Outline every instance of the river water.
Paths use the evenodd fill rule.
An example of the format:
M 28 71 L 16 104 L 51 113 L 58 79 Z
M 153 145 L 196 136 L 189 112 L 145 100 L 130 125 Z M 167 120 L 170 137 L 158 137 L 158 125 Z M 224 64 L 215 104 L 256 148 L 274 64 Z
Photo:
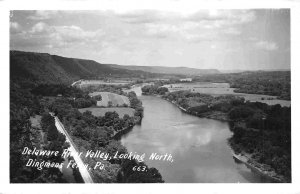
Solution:
M 150 167 L 154 167 L 158 169 L 165 181 L 169 183 L 224 183 L 228 182 L 232 183 L 241 182 L 270 182 L 269 179 L 254 172 L 243 164 L 236 161 L 232 156 L 231 151 L 227 143 L 227 139 L 232 135 L 228 123 L 215 120 L 196 117 L 184 113 L 174 105 L 160 98 L 151 96 L 139 96 L 143 103 L 144 109 L 144 116 L 141 125 L 137 125 L 128 133 L 121 138 L 122 144 L 130 151 L 140 154 L 144 153 L 149 157 L 151 153 L 166 154 L 171 154 L 173 158 L 173 162 L 160 161 L 150 160 L 146 157 L 145 163 Z M 134 88 L 135 92 L 139 95 L 141 94 L 140 88 Z

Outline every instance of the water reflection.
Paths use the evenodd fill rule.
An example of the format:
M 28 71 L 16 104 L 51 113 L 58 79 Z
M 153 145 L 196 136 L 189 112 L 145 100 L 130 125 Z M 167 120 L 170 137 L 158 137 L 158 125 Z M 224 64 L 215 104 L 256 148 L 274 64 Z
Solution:
M 228 123 L 209 119 L 204 119 L 189 115 L 182 112 L 174 105 L 166 101 L 156 97 L 146 96 L 141 96 L 144 108 L 144 117 L 140 126 L 135 126 L 132 131 L 122 137 L 121 142 L 130 151 L 140 153 L 146 153 L 146 156 L 150 156 L 150 154 L 155 152 L 161 154 L 172 154 L 175 162 L 171 163 L 160 161 L 145 160 L 150 167 L 156 167 L 160 172 L 166 182 L 223 182 L 265 182 L 258 174 L 254 173 L 243 164 L 235 162 L 231 155 L 231 151 L 227 144 L 227 139 L 232 135 Z

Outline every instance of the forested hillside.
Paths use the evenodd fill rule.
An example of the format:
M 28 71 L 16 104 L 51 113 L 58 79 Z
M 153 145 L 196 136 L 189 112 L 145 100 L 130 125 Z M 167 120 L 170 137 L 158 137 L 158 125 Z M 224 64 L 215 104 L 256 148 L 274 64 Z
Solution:
M 110 78 L 114 77 L 118 78 L 131 77 L 141 78 L 150 77 L 154 77 L 159 74 L 156 74 L 140 71 L 127 70 L 114 67 L 108 64 L 102 64 L 92 60 L 88 60 L 72 58 L 68 58 L 49 54 L 45 53 L 39 53 L 16 51 L 10 51 L 10 73 L 11 79 L 16 80 L 26 80 L 30 82 L 33 81 L 36 83 L 56 83 L 70 84 L 75 81 L 81 79 L 90 79 L 101 78 L 109 76 Z
M 80 113 L 77 108 L 85 108 L 96 105 L 96 100 L 88 95 L 89 91 L 83 91 L 69 85 L 73 80 L 87 76 L 91 78 L 96 75 L 103 76 L 114 76 L 147 75 L 133 72 L 115 69 L 92 61 L 66 58 L 47 54 L 27 53 L 23 52 L 11 51 L 10 92 L 10 183 L 67 183 L 72 181 L 63 176 L 65 174 L 56 167 L 47 168 L 42 165 L 47 164 L 55 166 L 63 166 L 64 160 L 61 156 L 50 157 L 36 156 L 22 154 L 25 147 L 31 150 L 37 149 L 57 151 L 60 153 L 69 146 L 66 142 L 65 136 L 56 129 L 54 122 L 54 118 L 50 116 L 49 111 L 55 113 L 62 121 L 70 134 L 76 143 L 80 142 L 77 146 L 81 149 L 89 150 L 93 149 L 113 153 L 117 150 L 121 153 L 127 153 L 126 148 L 121 145 L 118 141 L 114 140 L 116 134 L 128 129 L 134 125 L 136 121 L 140 121 L 143 115 L 143 110 L 141 102 L 137 98 L 135 93 L 129 93 L 130 107 L 136 110 L 133 117 L 126 115 L 122 118 L 115 112 L 109 112 L 103 117 L 95 117 L 90 112 Z M 164 182 L 158 170 L 154 168 L 149 168 L 143 163 L 134 160 L 128 161 L 124 159 L 119 159 L 108 162 L 103 162 L 106 166 L 105 170 L 95 170 L 92 174 L 94 182 Z M 131 171 L 134 166 L 143 166 L 147 167 L 145 172 Z M 35 127 L 31 120 L 36 117 L 41 117 L 39 124 L 42 127 Z M 81 179 L 78 170 L 72 169 L 75 179 Z M 87 163 L 94 166 L 96 160 L 88 160 Z M 29 165 L 31 160 L 35 162 L 34 167 Z M 76 180 L 76 182 L 82 182 L 82 180 Z

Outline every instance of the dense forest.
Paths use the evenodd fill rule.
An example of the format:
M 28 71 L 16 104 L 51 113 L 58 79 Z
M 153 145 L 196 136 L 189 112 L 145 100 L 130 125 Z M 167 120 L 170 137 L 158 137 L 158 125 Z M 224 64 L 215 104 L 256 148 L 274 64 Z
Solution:
M 233 136 L 229 139 L 229 143 L 235 152 L 250 155 L 252 164 L 263 164 L 263 169 L 267 171 L 274 171 L 280 176 L 282 181 L 287 182 L 291 181 L 291 107 L 281 107 L 279 104 L 271 106 L 260 102 L 253 102 L 245 101 L 243 98 L 231 95 L 221 96 L 216 96 L 216 97 L 206 94 L 194 93 L 187 91 L 180 91 L 176 92 L 166 92 L 161 97 L 183 108 L 187 113 L 201 117 L 205 117 L 222 120 L 230 121 L 230 127 L 233 132 Z M 147 86 L 142 89 L 149 94 L 159 94 L 160 92 L 166 90 L 155 86 Z
M 279 99 L 291 100 L 291 75 L 290 71 L 254 71 L 252 72 L 232 73 L 228 74 L 224 74 L 204 75 L 193 78 L 193 81 L 217 82 L 223 82 L 230 83 L 230 88 L 236 88 L 235 92 L 241 93 L 262 94 L 274 96 L 278 96 Z
M 56 150 L 61 151 L 69 146 L 65 141 L 65 136 L 58 132 L 54 124 L 54 118 L 45 112 L 43 110 L 39 102 L 39 98 L 35 96 L 27 90 L 19 87 L 17 83 L 12 83 L 10 95 L 11 95 L 10 108 L 10 181 L 13 183 L 29 183 L 38 182 L 42 183 L 57 182 L 62 183 L 67 182 L 62 176 L 62 174 L 58 168 L 43 168 L 42 170 L 35 167 L 25 166 L 30 159 L 40 162 L 44 161 L 47 162 L 63 163 L 63 158 L 59 157 L 54 157 L 38 156 L 34 155 L 30 156 L 21 154 L 24 148 L 25 147 L 47 150 Z M 36 114 L 43 114 L 41 122 L 41 128 L 36 128 L 31 126 L 30 117 Z
M 122 118 L 115 112 L 108 112 L 102 117 L 94 117 L 89 110 L 81 114 L 77 108 L 72 106 L 67 99 L 60 98 L 62 99 L 57 99 L 47 106 L 51 111 L 55 111 L 78 148 L 79 151 L 85 152 L 88 150 L 100 150 L 103 152 L 109 153 L 113 156 L 117 151 L 120 153 L 127 153 L 126 148 L 120 144 L 120 142 L 114 139 L 115 134 L 121 131 L 132 127 L 135 123 L 135 118 L 126 115 Z M 125 159 L 115 159 L 108 161 L 101 161 L 105 166 L 105 170 L 96 170 L 90 171 L 95 182 L 150 182 L 163 182 L 161 175 L 156 169 L 147 167 L 147 171 L 141 172 L 133 171 L 132 168 L 128 170 L 128 166 L 147 166 L 143 163 L 134 160 L 128 161 Z M 99 159 L 87 158 L 83 159 L 93 167 Z M 139 107 L 139 103 L 131 101 L 132 108 L 135 106 Z M 135 95 L 133 92 L 129 95 Z
M 50 116 L 49 111 L 53 111 L 61 120 L 72 137 L 76 145 L 80 151 L 93 150 L 100 150 L 112 154 L 116 152 L 123 153 L 127 152 L 126 148 L 119 143 L 114 137 L 117 133 L 127 128 L 131 128 L 135 124 L 140 121 L 143 116 L 143 108 L 140 100 L 138 100 L 134 92 L 126 94 L 130 101 L 130 106 L 136 110 L 133 118 L 126 115 L 122 118 L 115 112 L 108 112 L 102 117 L 95 117 L 89 112 L 80 113 L 78 109 L 96 105 L 96 99 L 92 98 L 87 95 L 89 91 L 83 91 L 79 89 L 60 84 L 53 84 L 49 83 L 36 85 L 28 81 L 26 86 L 18 79 L 12 79 L 10 91 L 10 172 L 11 182 L 17 183 L 26 182 L 42 182 L 47 183 L 52 182 L 59 183 L 68 182 L 63 177 L 62 172 L 57 168 L 52 168 L 40 170 L 30 167 L 25 167 L 29 156 L 21 154 L 24 147 L 54 150 L 61 151 L 69 146 L 65 141 L 65 136 L 58 132 L 54 124 L 54 118 Z M 118 159 L 109 161 L 101 161 L 105 166 L 105 170 L 96 170 L 92 171 L 92 176 L 95 182 L 160 182 L 164 182 L 159 172 L 154 168 L 147 168 L 147 171 L 140 172 L 131 170 L 133 166 L 147 166 L 143 162 L 139 162 L 135 160 Z M 30 118 L 36 115 L 41 115 L 41 129 L 37 129 L 31 125 Z M 63 158 L 59 157 L 45 158 L 52 162 L 63 163 Z M 85 159 L 85 162 L 92 166 L 97 162 L 93 159 Z M 74 171 L 75 176 L 82 181 L 77 171 Z M 45 159 L 44 158 L 36 157 L 36 161 Z M 120 88 L 109 89 L 112 90 L 119 90 Z
M 164 95 L 167 91 L 168 93 L 168 89 L 164 87 L 159 86 L 159 84 L 154 84 L 156 85 L 152 85 L 144 86 L 142 89 L 142 94 L 145 95 L 151 94 L 151 95 L 155 94 L 156 95 Z
M 31 90 L 31 93 L 41 98 L 44 97 L 41 101 L 44 102 L 50 99 L 50 101 L 56 97 L 62 97 L 75 107 L 78 108 L 84 108 L 96 105 L 98 97 L 93 98 L 88 95 L 88 92 L 84 92 L 77 88 L 71 86 L 67 86 L 62 84 L 41 84 Z
M 126 95 L 126 93 L 122 90 L 125 89 L 129 89 L 130 87 L 129 83 L 128 85 L 90 85 L 83 87 L 80 88 L 80 90 L 86 92 L 86 93 L 99 92 L 110 92 L 115 93 L 121 95 Z
M 55 182 L 59 183 L 66 182 L 61 171 L 57 168 L 38 170 L 36 168 L 26 167 L 26 163 L 29 159 L 27 155 L 21 155 L 22 151 L 25 146 L 31 149 L 35 147 L 41 149 L 61 150 L 70 146 L 65 143 L 65 137 L 58 132 L 54 124 L 54 119 L 49 115 L 49 111 L 52 111 L 59 117 L 74 140 L 79 150 L 101 150 L 112 154 L 117 151 L 120 153 L 127 153 L 126 148 L 121 145 L 119 141 L 115 139 L 115 135 L 127 128 L 132 128 L 132 126 L 141 121 L 143 114 L 142 102 L 138 100 L 134 92 L 126 93 L 122 92 L 122 87 L 116 86 L 112 86 L 97 88 L 88 88 L 84 90 L 73 87 L 67 85 L 78 79 L 87 77 L 91 78 L 99 76 L 103 74 L 119 77 L 134 76 L 151 76 L 155 75 L 139 71 L 121 70 L 102 64 L 97 63 L 93 61 L 67 58 L 46 54 L 11 51 L 10 88 L 10 180 L 15 183 L 28 182 Z M 147 168 L 147 172 L 135 171 L 127 167 L 138 166 L 147 166 L 144 164 L 135 160 L 131 160 L 119 159 L 121 160 L 102 161 L 105 166 L 105 170 L 92 172 L 92 176 L 95 182 L 164 182 L 159 172 L 154 168 Z M 135 109 L 134 117 L 130 117 L 126 115 L 122 118 L 115 112 L 108 112 L 102 117 L 95 117 L 90 112 L 80 113 L 77 108 L 83 108 L 95 106 L 100 97 L 91 97 L 87 94 L 92 91 L 108 91 L 128 96 L 131 108 Z M 37 115 L 41 115 L 41 129 L 32 126 L 30 119 Z M 63 162 L 63 158 L 46 158 L 54 162 Z M 75 178 L 82 182 L 79 172 L 74 169 Z M 95 164 L 96 160 L 90 159 L 84 162 L 88 162 L 91 166 Z M 38 157 L 32 159 L 41 160 L 44 158 Z

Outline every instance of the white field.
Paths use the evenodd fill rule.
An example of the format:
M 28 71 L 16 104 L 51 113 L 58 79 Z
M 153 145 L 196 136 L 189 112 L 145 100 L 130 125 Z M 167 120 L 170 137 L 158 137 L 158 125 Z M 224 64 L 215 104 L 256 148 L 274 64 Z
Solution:
M 101 95 L 102 99 L 101 101 L 97 101 L 97 106 L 101 106 L 106 107 L 108 106 L 108 102 L 110 101 L 112 102 L 112 106 L 124 106 L 122 105 L 127 104 L 129 107 L 130 103 L 128 97 L 120 95 L 114 93 L 106 92 L 94 92 L 89 94 L 91 97 L 99 95 Z
M 131 81 L 121 80 L 115 80 L 107 82 L 106 82 L 102 80 L 82 80 L 78 83 L 77 84 L 81 87 L 86 87 L 92 85 L 125 85 L 131 83 Z

